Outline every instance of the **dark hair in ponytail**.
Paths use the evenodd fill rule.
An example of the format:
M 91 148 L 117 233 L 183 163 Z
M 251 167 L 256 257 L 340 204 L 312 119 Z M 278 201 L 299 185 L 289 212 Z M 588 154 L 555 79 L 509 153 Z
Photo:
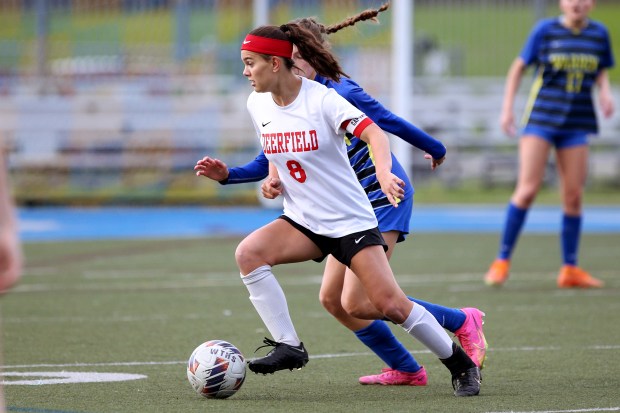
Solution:
M 378 14 L 388 9 L 391 3 L 388 1 L 376 9 L 369 9 L 365 10 L 354 16 L 349 17 L 342 21 L 342 22 L 325 27 L 326 34 L 334 33 L 346 27 L 355 25 L 359 21 L 371 20 L 375 22 L 379 22 L 377 18 Z
M 349 77 L 342 69 L 337 59 L 332 53 L 329 48 L 308 29 L 299 23 L 291 22 L 280 26 L 280 28 L 297 47 L 300 54 L 319 74 L 335 81 L 339 81 L 341 76 Z
M 355 25 L 357 22 L 369 20 L 376 22 L 378 22 L 377 18 L 378 14 L 388 9 L 391 3 L 388 1 L 376 9 L 368 9 L 361 12 L 356 15 L 347 18 L 339 23 L 326 26 L 318 21 L 315 17 L 309 17 L 296 19 L 291 22 L 293 23 L 297 23 L 309 30 L 314 34 L 318 41 L 328 44 L 327 35 L 337 32 L 347 27 Z
M 268 38 L 290 41 L 296 45 L 300 54 L 320 75 L 338 82 L 342 76 L 348 77 L 331 51 L 330 45 L 327 39 L 327 35 L 356 24 L 357 22 L 367 20 L 378 21 L 376 17 L 380 13 L 388 9 L 390 5 L 389 1 L 376 9 L 367 9 L 336 24 L 326 26 L 320 23 L 313 17 L 297 19 L 280 26 L 261 26 L 251 31 L 250 34 Z M 293 60 L 289 58 L 283 58 L 286 65 L 289 69 L 295 66 Z

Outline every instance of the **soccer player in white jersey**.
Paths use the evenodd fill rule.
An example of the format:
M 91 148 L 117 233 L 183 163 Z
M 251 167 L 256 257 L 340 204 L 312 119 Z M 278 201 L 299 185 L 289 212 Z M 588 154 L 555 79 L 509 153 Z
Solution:
M 264 374 L 286 369 L 301 368 L 308 362 L 308 354 L 297 334 L 289 314 L 285 296 L 271 269 L 274 265 L 312 260 L 322 261 L 329 253 L 351 269 L 359 279 L 376 309 L 430 349 L 450 371 L 456 396 L 476 396 L 480 389 L 480 371 L 461 347 L 454 343 L 432 315 L 422 306 L 411 302 L 396 283 L 385 253 L 385 244 L 377 227 L 377 221 L 370 203 L 349 164 L 344 139 L 345 131 L 353 134 L 372 145 L 378 181 L 391 204 L 397 207 L 397 198 L 403 195 L 402 180 L 391 173 L 391 158 L 388 139 L 384 132 L 367 117 L 334 91 L 294 74 L 292 57 L 293 43 L 298 45 L 299 52 L 321 75 L 337 80 L 344 74 L 334 56 L 313 38 L 312 34 L 298 24 L 291 23 L 280 26 L 260 26 L 245 37 L 241 49 L 244 72 L 254 89 L 248 100 L 248 108 L 265 154 L 270 162 L 270 174 L 267 180 L 275 195 L 284 195 L 284 214 L 279 218 L 248 235 L 238 246 L 235 255 L 242 279 L 250 294 L 250 299 L 274 340 L 266 339 L 265 343 L 274 347 L 267 356 L 249 362 L 249 370 Z M 199 160 L 195 168 L 198 176 L 206 171 Z
M 428 381 L 426 370 L 396 337 L 386 322 L 375 318 L 379 316 L 367 297 L 366 293 L 358 279 L 348 268 L 330 255 L 326 259 L 319 296 L 319 300 L 326 310 L 351 332 L 387 365 L 380 373 L 360 376 L 359 383 L 365 384 L 425 386 Z M 414 186 L 396 157 L 392 153 L 392 172 L 404 181 L 404 196 L 399 198 L 398 208 L 393 207 L 381 190 L 375 174 L 375 164 L 368 144 L 348 133 L 345 138 L 349 161 L 374 210 L 382 236 L 388 248 L 386 252 L 389 260 L 396 246 L 407 239 L 414 201 Z M 433 170 L 444 162 L 447 149 L 441 142 L 409 122 L 393 113 L 370 95 L 352 79 L 342 76 L 338 82 L 320 76 L 299 54 L 294 45 L 292 57 L 295 73 L 331 88 L 368 116 L 381 128 L 424 152 Z M 482 328 L 484 313 L 476 308 L 451 308 L 409 296 L 410 300 L 423 306 L 449 332 L 454 333 L 463 349 L 482 371 L 488 345 Z M 269 162 L 262 150 L 257 157 L 245 165 L 230 168 L 219 159 L 203 157 L 204 176 L 217 181 L 223 185 L 262 181 L 269 175 Z M 301 18 L 291 21 L 307 28 L 326 49 L 332 49 L 328 35 L 352 26 L 361 21 L 376 20 L 377 15 L 389 8 L 389 1 L 374 9 L 368 9 L 326 27 L 313 17 Z M 262 195 L 271 199 L 270 186 L 264 185 L 267 191 Z

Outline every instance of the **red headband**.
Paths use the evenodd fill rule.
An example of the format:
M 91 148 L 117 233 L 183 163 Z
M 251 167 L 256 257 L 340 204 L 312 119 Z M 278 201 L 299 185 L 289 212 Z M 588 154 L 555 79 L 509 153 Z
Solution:
M 242 43 L 241 50 L 245 50 L 262 54 L 273 56 L 278 56 L 287 58 L 291 58 L 292 54 L 293 46 L 292 42 L 285 40 L 274 39 L 248 34 Z

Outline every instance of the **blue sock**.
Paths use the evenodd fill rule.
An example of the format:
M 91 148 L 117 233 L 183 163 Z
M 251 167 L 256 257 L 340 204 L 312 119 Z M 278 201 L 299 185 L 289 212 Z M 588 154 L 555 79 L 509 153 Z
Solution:
M 497 258 L 504 259 L 510 259 L 513 250 L 519 236 L 527 215 L 528 209 L 522 209 L 517 207 L 513 204 L 509 203 L 506 214 L 502 238 L 501 240 L 500 249 Z
M 563 215 L 561 234 L 561 246 L 564 265 L 577 265 L 577 259 L 579 243 L 581 231 L 581 223 L 582 219 L 580 215 L 574 216 Z
M 390 368 L 401 371 L 413 373 L 419 371 L 421 367 L 405 347 L 398 341 L 389 327 L 384 321 L 379 320 L 375 320 L 368 326 L 354 333 L 358 338 L 361 341 L 383 360 Z
M 465 313 L 459 309 L 445 307 L 440 305 L 427 302 L 408 296 L 409 300 L 421 305 L 426 308 L 439 323 L 444 328 L 453 333 L 461 327 L 465 321 L 466 317 Z

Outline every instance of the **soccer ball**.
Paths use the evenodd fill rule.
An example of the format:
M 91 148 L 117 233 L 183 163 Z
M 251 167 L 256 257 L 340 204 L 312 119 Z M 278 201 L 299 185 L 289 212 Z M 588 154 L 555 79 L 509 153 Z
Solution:
M 228 398 L 237 392 L 244 382 L 246 374 L 246 362 L 244 357 L 240 351 L 231 343 L 221 340 L 210 340 L 199 345 L 192 353 L 189 359 L 187 369 L 187 376 L 190 383 L 195 391 L 202 396 L 208 398 Z

